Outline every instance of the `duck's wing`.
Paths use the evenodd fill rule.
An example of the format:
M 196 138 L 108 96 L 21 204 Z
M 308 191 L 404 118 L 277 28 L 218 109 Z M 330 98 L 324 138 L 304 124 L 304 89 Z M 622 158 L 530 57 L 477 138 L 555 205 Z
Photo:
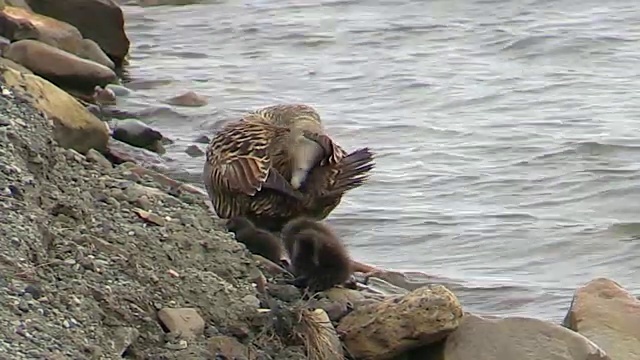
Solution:
M 317 167 L 312 170 L 306 181 L 303 185 L 303 191 L 322 197 L 337 197 L 341 196 L 346 192 L 360 186 L 366 182 L 370 175 L 370 171 L 375 167 L 374 154 L 369 148 L 361 148 L 345 156 L 336 163 Z
M 265 188 L 271 189 L 296 198 L 301 196 L 276 169 L 272 168 L 269 153 L 269 148 L 274 137 L 286 135 L 288 129 L 274 126 L 265 122 L 243 119 L 243 120 L 227 124 L 213 137 L 207 150 L 207 160 L 211 165 L 207 167 L 210 172 L 209 178 L 215 187 L 221 187 L 250 196 L 254 196 L 259 191 Z
M 320 161 L 319 166 L 329 165 L 336 165 L 345 157 L 346 153 L 343 149 L 328 136 L 324 134 L 319 134 L 314 132 L 303 130 L 303 136 L 308 139 L 313 141 L 320 145 L 324 151 L 324 155 Z

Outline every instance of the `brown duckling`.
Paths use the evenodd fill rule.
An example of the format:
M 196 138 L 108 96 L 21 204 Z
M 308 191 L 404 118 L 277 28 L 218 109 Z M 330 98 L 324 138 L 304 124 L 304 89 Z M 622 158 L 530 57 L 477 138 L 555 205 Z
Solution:
M 351 276 L 353 272 L 351 260 L 346 247 L 331 229 L 327 225 L 308 218 L 297 218 L 287 223 L 284 227 L 281 234 L 285 247 L 290 254 L 291 266 L 290 270 L 296 277 L 293 283 L 299 287 L 306 287 L 313 292 L 324 291 L 336 285 L 340 285 L 351 280 Z
M 203 180 L 213 206 L 219 218 L 227 219 L 236 216 L 244 216 L 261 228 L 275 232 L 280 231 L 284 224 L 295 217 L 304 216 L 323 220 L 339 203 L 346 192 L 360 186 L 367 180 L 374 165 L 373 153 L 367 148 L 362 148 L 348 154 L 325 134 L 317 122 L 311 120 L 287 121 L 269 119 L 260 112 L 248 114 L 239 120 L 227 123 L 213 136 L 206 150 L 206 159 L 203 169 Z
M 281 240 L 273 234 L 265 230 L 257 228 L 251 221 L 246 218 L 240 216 L 236 216 L 228 220 L 225 225 L 227 230 L 234 233 L 236 240 L 244 244 L 251 253 L 259 255 L 271 261 L 276 264 L 282 265 L 287 270 L 290 266 L 290 262 Z

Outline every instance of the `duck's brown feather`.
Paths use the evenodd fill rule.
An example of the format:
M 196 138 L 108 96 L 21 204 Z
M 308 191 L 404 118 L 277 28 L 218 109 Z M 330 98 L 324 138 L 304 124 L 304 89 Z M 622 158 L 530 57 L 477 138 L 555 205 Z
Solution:
M 328 136 L 325 134 L 320 116 L 314 107 L 304 104 L 276 104 L 258 109 L 252 113 L 262 116 L 265 119 L 277 125 L 292 128 L 298 127 L 302 129 L 302 133 L 304 137 L 317 143 L 324 149 L 325 155 L 320 161 L 320 165 L 331 164 L 336 164 L 340 159 L 346 155 L 345 151 Z
M 363 184 L 373 166 L 373 155 L 367 147 L 347 155 L 343 149 L 323 133 L 305 130 L 302 135 L 318 143 L 325 151 L 320 163 L 313 168 L 299 190 L 293 189 L 289 182 L 291 178 L 291 156 L 288 150 L 291 145 L 291 128 L 297 123 L 281 114 L 296 114 L 286 105 L 276 107 L 280 113 L 256 112 L 247 115 L 243 119 L 226 124 L 212 139 L 207 149 L 207 160 L 204 167 L 204 182 L 215 210 L 220 218 L 243 216 L 252 221 L 256 226 L 273 231 L 279 231 L 285 223 L 295 217 L 306 216 L 319 220 L 325 218 L 339 203 L 345 192 Z M 303 116 L 318 122 L 308 111 L 313 108 L 305 106 Z
M 273 149 L 279 145 L 274 139 L 285 139 L 290 132 L 288 128 L 276 126 L 259 117 L 248 116 L 238 121 L 226 124 L 212 139 L 207 149 L 207 159 L 204 170 L 205 182 L 210 197 L 219 216 L 223 218 L 240 215 L 243 210 L 243 196 L 251 197 L 264 189 L 269 189 L 296 198 L 300 198 L 300 194 L 290 186 L 288 182 L 273 165 L 271 154 L 279 153 Z
M 304 104 L 277 104 L 275 105 L 267 106 L 254 111 L 251 113 L 257 114 L 277 125 L 290 127 L 299 122 L 315 123 L 321 127 L 321 118 L 317 111 L 311 106 Z

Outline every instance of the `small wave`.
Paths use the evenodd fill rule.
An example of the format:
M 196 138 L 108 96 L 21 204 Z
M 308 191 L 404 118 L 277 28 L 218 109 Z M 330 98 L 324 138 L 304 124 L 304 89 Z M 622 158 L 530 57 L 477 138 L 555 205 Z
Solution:
M 532 48 L 543 44 L 547 44 L 548 42 L 558 40 L 558 37 L 553 35 L 539 35 L 535 36 L 526 36 L 512 41 L 506 46 L 500 49 L 505 52 L 527 50 Z
M 625 236 L 631 236 L 635 239 L 640 240 L 640 222 L 621 222 L 619 223 L 615 223 L 608 226 L 607 230 L 615 234 Z
M 593 141 L 581 141 L 574 144 L 575 151 L 579 153 L 594 155 L 600 155 L 609 154 L 620 151 L 640 151 L 640 145 L 629 145 L 615 144 Z

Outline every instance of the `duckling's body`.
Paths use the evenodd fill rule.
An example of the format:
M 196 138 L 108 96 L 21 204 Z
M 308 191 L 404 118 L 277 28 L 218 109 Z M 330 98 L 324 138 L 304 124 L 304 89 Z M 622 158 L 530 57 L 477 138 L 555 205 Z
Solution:
M 336 285 L 343 284 L 349 280 L 353 271 L 350 258 L 347 249 L 341 241 L 328 226 L 312 219 L 306 218 L 297 218 L 287 223 L 284 227 L 281 234 L 285 247 L 289 253 L 291 264 L 291 270 L 296 277 L 296 285 L 307 288 L 313 292 L 326 290 Z
M 211 140 L 207 148 L 203 179 L 214 209 L 220 218 L 226 219 L 236 216 L 244 216 L 260 228 L 277 232 L 292 218 L 300 216 L 323 219 L 339 204 L 344 193 L 363 184 L 374 165 L 372 152 L 367 148 L 360 149 L 348 155 L 325 134 L 313 116 L 306 115 L 295 121 L 290 115 L 261 109 L 238 120 L 225 124 Z M 285 111 L 294 111 L 285 107 Z
M 254 224 L 244 217 L 233 217 L 226 222 L 226 226 L 227 230 L 234 233 L 236 240 L 244 244 L 251 253 L 259 255 L 277 264 L 287 267 L 290 265 L 287 252 L 285 250 L 281 240 L 270 232 L 257 228 Z

